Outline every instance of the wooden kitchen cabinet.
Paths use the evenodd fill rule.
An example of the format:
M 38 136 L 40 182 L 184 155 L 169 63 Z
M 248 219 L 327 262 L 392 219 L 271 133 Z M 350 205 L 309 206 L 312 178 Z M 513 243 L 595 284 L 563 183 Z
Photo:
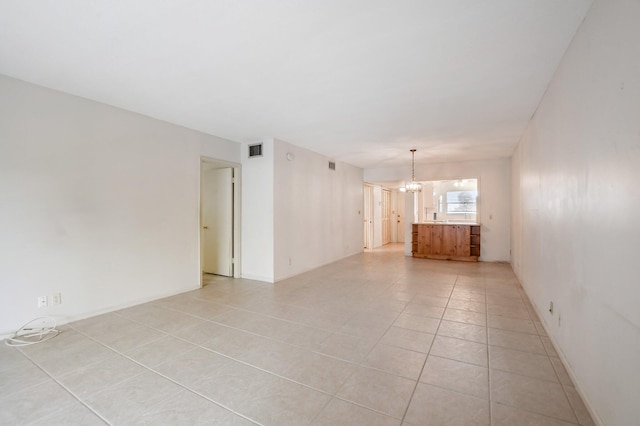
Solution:
M 412 254 L 414 253 L 418 253 L 419 251 L 418 231 L 418 227 L 413 224 L 412 227 L 412 241 L 411 239 L 412 245 L 412 251 L 411 249 Z
M 429 253 L 431 250 L 432 237 L 431 226 L 427 225 L 427 231 L 418 234 L 418 253 L 423 255 Z
M 456 242 L 455 251 L 456 256 L 470 257 L 470 244 L 471 226 L 461 225 L 453 225 L 456 227 L 455 232 L 455 238 Z
M 475 225 L 470 227 L 470 256 L 475 256 L 476 258 L 480 256 L 480 225 Z
M 480 225 L 474 224 L 456 224 L 436 223 L 430 224 L 424 223 L 412 224 L 412 257 L 450 260 L 477 261 L 480 254 Z

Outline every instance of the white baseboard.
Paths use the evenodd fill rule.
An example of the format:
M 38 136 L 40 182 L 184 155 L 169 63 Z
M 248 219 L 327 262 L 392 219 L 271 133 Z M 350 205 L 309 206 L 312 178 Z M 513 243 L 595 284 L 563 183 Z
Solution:
M 597 426 L 606 426 L 602 420 L 598 415 L 592 404 L 590 399 L 583 389 L 581 383 L 572 367 L 562 349 L 557 343 L 551 333 L 549 333 L 549 328 L 544 319 L 544 314 L 530 297 L 525 286 L 518 276 L 518 279 L 530 302 L 537 314 L 548 338 L 551 342 L 554 348 L 561 360 L 566 370 L 574 385 L 577 392 L 582 399 L 584 404 L 592 418 L 592 419 Z

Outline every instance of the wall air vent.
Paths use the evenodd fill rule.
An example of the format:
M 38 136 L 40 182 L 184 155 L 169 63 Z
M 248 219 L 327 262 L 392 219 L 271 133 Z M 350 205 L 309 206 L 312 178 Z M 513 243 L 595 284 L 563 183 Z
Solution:
M 248 146 L 249 154 L 249 158 L 255 157 L 259 157 L 263 156 L 263 149 L 262 151 L 263 145 L 264 144 L 260 143 L 258 144 L 253 144 Z
M 335 172 L 336 168 L 336 163 L 333 161 L 329 161 L 329 168 L 330 170 L 334 170 Z

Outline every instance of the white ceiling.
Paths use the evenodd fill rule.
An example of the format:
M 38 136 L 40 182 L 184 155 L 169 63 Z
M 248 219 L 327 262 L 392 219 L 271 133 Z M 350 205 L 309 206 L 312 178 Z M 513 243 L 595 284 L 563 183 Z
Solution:
M 541 98 L 570 41 L 593 0 L 438 0 L 392 1 L 364 0 L 278 1 L 242 0 L 55 0 L 0 0 L 0 73 L 240 142 L 274 137 L 364 168 L 406 165 L 410 160 L 409 148 L 417 147 L 416 162 L 434 162 L 509 157 Z

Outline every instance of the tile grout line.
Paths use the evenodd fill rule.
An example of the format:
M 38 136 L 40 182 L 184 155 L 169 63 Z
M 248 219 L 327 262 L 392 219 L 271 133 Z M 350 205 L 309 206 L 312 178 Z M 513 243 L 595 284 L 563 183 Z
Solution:
M 386 328 L 371 347 L 366 351 L 366 355 L 360 360 L 356 362 L 351 361 L 319 352 L 315 349 L 310 349 L 310 346 L 300 346 L 271 337 L 256 333 L 255 332 L 234 327 L 198 316 L 197 312 L 202 312 L 197 310 L 191 313 L 167 306 L 153 305 L 166 310 L 165 312 L 171 311 L 190 316 L 203 320 L 203 326 L 202 330 L 206 330 L 206 323 L 215 324 L 231 330 L 236 330 L 239 332 L 258 337 L 267 341 L 278 343 L 284 345 L 283 349 L 287 347 L 295 347 L 306 353 L 312 353 L 321 355 L 325 357 L 338 360 L 358 367 L 359 368 L 369 369 L 373 371 L 378 371 L 391 376 L 400 378 L 404 378 L 404 376 L 377 368 L 361 364 L 372 352 L 377 346 L 382 345 L 382 340 L 384 337 L 394 325 L 395 321 L 397 321 L 399 315 L 406 313 L 408 308 L 412 302 L 418 300 L 416 299 L 421 293 L 415 290 L 417 288 L 424 288 L 424 284 L 430 284 L 429 279 L 437 279 L 437 277 L 428 277 L 426 283 L 424 280 L 424 276 L 421 281 L 415 280 L 413 285 L 411 280 L 402 283 L 404 276 L 409 277 L 413 275 L 418 275 L 426 270 L 416 270 L 418 269 L 402 274 L 395 273 L 396 277 L 392 284 L 385 284 L 384 288 L 379 285 L 375 286 L 375 297 L 367 298 L 360 300 L 354 300 L 354 303 L 363 301 L 368 304 L 371 303 L 376 306 L 380 305 L 375 301 L 382 297 L 390 295 L 385 292 L 393 290 L 395 285 L 400 285 L 399 289 L 402 291 L 403 286 L 406 291 L 411 292 L 406 296 L 410 296 L 409 300 L 398 300 L 404 303 L 404 307 L 399 312 L 388 311 L 395 313 L 395 320 L 389 325 Z M 186 354 L 199 348 L 206 351 L 220 356 L 223 358 L 248 366 L 271 376 L 279 378 L 287 382 L 294 383 L 306 388 L 313 390 L 325 395 L 329 396 L 324 403 L 318 405 L 322 405 L 315 414 L 311 411 L 306 412 L 307 416 L 312 416 L 311 422 L 318 420 L 320 415 L 326 410 L 328 406 L 333 400 L 344 401 L 358 407 L 362 407 L 363 409 L 373 413 L 378 413 L 382 415 L 389 416 L 389 414 L 379 411 L 375 408 L 368 407 L 368 406 L 341 398 L 337 394 L 344 388 L 345 384 L 353 375 L 356 370 L 355 369 L 343 377 L 345 378 L 340 385 L 336 387 L 337 390 L 333 393 L 323 391 L 312 386 L 306 385 L 295 380 L 290 379 L 275 373 L 273 373 L 264 369 L 251 364 L 250 362 L 254 362 L 255 361 L 245 362 L 228 355 L 216 351 L 215 348 L 210 348 L 202 346 L 202 344 L 195 344 L 190 340 L 189 333 L 193 337 L 195 341 L 201 341 L 194 332 L 187 333 L 186 337 L 180 337 L 186 330 L 192 326 L 197 327 L 197 324 L 194 323 L 182 328 L 168 332 L 148 325 L 138 321 L 146 319 L 141 316 L 139 320 L 135 320 L 116 314 L 117 317 L 125 318 L 128 321 L 139 324 L 150 330 L 156 330 L 161 334 L 157 337 L 148 342 L 144 342 L 141 346 L 137 346 L 137 348 L 143 348 L 154 343 L 167 338 L 174 338 L 178 340 L 195 346 L 193 347 L 182 354 Z M 483 268 L 482 271 L 477 271 L 482 273 L 482 279 L 484 283 L 484 304 L 486 312 L 485 323 L 483 327 L 485 331 L 485 340 L 484 344 L 486 344 L 487 368 L 488 374 L 487 378 L 488 382 L 489 398 L 488 397 L 489 407 L 489 421 L 493 421 L 493 410 L 492 406 L 493 404 L 491 396 L 491 384 L 492 372 L 498 373 L 501 371 L 505 371 L 516 376 L 532 378 L 525 374 L 512 373 L 507 370 L 503 370 L 502 368 L 491 368 L 490 357 L 490 353 L 493 347 L 498 348 L 502 348 L 502 346 L 493 345 L 489 345 L 489 334 L 493 329 L 496 333 L 500 330 L 526 335 L 536 335 L 542 342 L 542 336 L 536 325 L 536 334 L 523 332 L 519 330 L 512 330 L 500 328 L 494 329 L 489 327 L 489 312 L 488 312 L 490 296 L 487 290 L 487 275 L 491 275 L 494 279 L 500 279 L 500 277 L 494 274 L 487 268 Z M 458 287 L 459 284 L 464 284 L 465 279 L 468 275 L 462 271 L 457 273 L 453 286 L 449 291 L 449 296 L 441 314 L 439 318 L 435 318 L 438 322 L 437 326 L 433 334 L 433 339 L 431 342 L 425 355 L 425 360 L 423 363 L 408 401 L 405 409 L 400 420 L 400 421 L 405 422 L 411 404 L 416 397 L 417 388 L 422 382 L 420 380 L 426 369 L 426 364 L 429 358 L 437 357 L 431 354 L 432 349 L 435 343 L 435 339 L 439 336 L 439 330 L 444 324 L 444 317 L 448 309 L 449 310 L 454 310 L 452 300 L 458 300 L 453 298 L 457 288 L 460 289 L 468 288 L 463 285 L 462 287 Z M 180 388 L 175 391 L 178 392 L 182 392 L 186 391 L 199 396 L 212 403 L 230 412 L 240 416 L 252 422 L 256 422 L 255 420 L 251 420 L 243 415 L 231 410 L 217 402 L 199 393 L 187 385 L 183 385 L 179 382 L 170 378 L 155 370 L 161 364 L 155 363 L 149 363 L 150 367 L 144 364 L 144 358 L 139 358 L 143 360 L 139 362 L 129 356 L 118 350 L 113 349 L 111 346 L 100 342 L 80 330 L 70 326 L 70 329 L 75 331 L 102 346 L 107 348 L 116 355 L 121 356 L 125 359 L 129 360 L 143 368 L 142 373 L 132 375 L 131 377 L 137 376 L 147 371 L 151 372 L 167 380 L 176 384 Z M 312 326 L 297 321 L 298 316 L 291 317 L 297 319 L 283 319 L 279 317 L 266 314 L 263 311 L 259 312 L 252 310 L 252 306 L 258 308 L 262 305 L 253 305 L 250 303 L 245 305 L 245 307 L 241 308 L 229 305 L 220 305 L 241 311 L 250 313 L 260 317 L 277 319 L 276 320 L 314 329 L 323 329 Z M 554 381 L 539 379 L 540 380 L 556 384 L 559 383 L 563 390 L 563 397 L 558 398 L 558 402 L 561 399 L 567 401 L 571 409 L 576 420 L 572 420 L 579 422 L 576 409 L 569 399 L 568 387 L 563 384 L 560 380 L 560 375 L 561 369 L 556 367 L 555 363 L 551 363 L 554 373 L 554 377 L 559 380 L 557 383 Z M 64 377 L 59 374 L 55 377 L 42 367 L 27 355 L 23 353 L 23 356 L 27 358 L 32 364 L 35 364 L 38 369 L 43 371 L 50 380 L 52 380 L 59 385 L 67 392 L 71 395 L 78 401 L 105 422 L 105 419 L 89 407 L 66 387 L 55 378 L 58 377 Z M 504 290 L 505 294 L 511 293 L 507 290 L 512 286 L 507 287 L 505 279 L 505 286 L 496 286 L 492 285 L 493 290 L 490 297 L 495 297 L 500 300 L 502 306 L 509 306 L 507 302 L 512 302 L 508 299 L 513 299 L 513 303 L 517 303 L 518 298 L 501 298 L 500 290 Z M 552 419 L 557 419 L 557 418 L 535 411 L 522 408 L 516 404 L 512 405 L 499 402 L 495 402 L 495 404 L 504 407 L 513 407 L 524 412 L 530 413 Z M 549 352 L 545 344 L 544 349 L 545 353 L 544 354 L 505 347 L 503 348 L 508 351 L 517 351 L 517 352 L 533 354 L 544 356 L 545 354 L 550 363 L 552 358 Z M 470 396 L 469 394 L 444 387 L 436 385 L 430 385 L 442 389 L 458 394 Z M 39 418 L 44 419 L 54 415 L 57 417 L 62 409 L 60 409 Z M 324 341 L 331 336 L 337 334 L 341 334 L 336 331 L 327 330 L 330 334 L 320 340 Z M 527 305 L 525 293 L 521 292 L 519 296 L 520 301 L 525 302 L 525 305 Z M 439 356 L 444 359 L 452 359 L 458 362 L 473 365 L 477 365 L 465 361 L 461 361 L 446 357 Z M 51 371 L 59 370 L 61 369 L 59 365 L 54 363 Z M 467 339 L 458 337 L 452 337 L 446 336 L 452 339 L 465 341 L 469 341 Z M 469 324 L 467 322 L 456 320 L 447 320 L 460 324 Z M 177 358 L 177 356 L 173 356 L 167 359 L 161 363 L 168 362 Z M 129 379 L 129 377 L 115 384 L 109 384 L 109 387 L 117 385 Z M 125 348 L 127 353 L 131 353 L 131 357 L 136 355 L 132 350 Z M 368 291 L 360 285 L 358 287 L 358 291 Z M 103 361 L 93 361 L 90 365 L 100 364 Z M 529 315 L 529 320 L 531 320 L 531 316 L 532 314 L 528 307 L 526 308 Z M 99 391 L 91 393 L 91 395 L 96 395 L 102 392 L 102 388 Z M 382 313 L 386 312 L 383 308 L 387 305 L 381 305 Z M 430 273 L 437 273 L 437 271 L 431 270 L 426 271 Z M 399 348 L 413 351 L 414 350 L 398 346 Z M 207 302 L 211 302 L 211 300 L 199 299 Z M 183 382 L 186 383 L 191 383 L 190 379 Z M 93 333 L 99 337 L 103 335 L 101 334 Z M 464 309 L 459 309 L 457 310 L 468 312 Z M 109 340 L 109 334 L 104 336 Z M 289 306 L 297 307 L 297 305 L 293 304 Z M 40 359 L 39 355 L 33 359 Z M 447 274 L 455 271 L 446 271 Z M 304 339 L 301 341 L 305 342 L 309 339 Z M 44 363 L 41 365 L 49 365 L 49 363 Z M 382 364 L 384 367 L 388 366 L 388 364 Z M 339 374 L 338 378 L 342 378 L 343 376 Z M 394 415 L 389 417 L 397 419 Z M 407 392 L 411 386 L 407 386 Z M 312 347 L 317 348 L 318 344 Z M 69 373 L 72 371 L 79 371 L 77 370 L 70 370 Z M 335 308 L 340 308 L 337 304 Z M 164 327 L 164 323 L 159 324 Z M 423 353 L 419 351 L 414 351 L 414 352 Z M 399 267 L 397 271 L 401 272 Z M 281 311 L 272 311 L 276 313 Z M 508 320 L 509 316 L 504 318 Z M 209 335 L 209 333 L 205 333 L 204 335 Z M 65 363 L 60 365 L 64 367 Z M 216 329 L 211 328 L 214 332 Z M 89 367 L 84 366 L 82 369 Z M 468 311 L 472 313 L 476 311 Z M 375 317 L 371 319 L 375 321 Z M 458 334 L 464 336 L 466 334 Z M 299 337 L 303 338 L 306 336 L 301 336 Z M 296 339 L 296 341 L 300 341 L 300 339 Z M 311 382 L 315 384 L 315 380 Z M 234 402 L 233 400 L 226 402 Z M 463 316 L 459 317 L 464 319 Z M 489 282 L 493 284 L 493 281 Z M 400 307 L 399 303 L 397 307 Z M 421 331 L 420 329 L 415 331 Z M 473 330 L 469 330 L 470 333 Z M 345 336 L 349 336 L 347 333 Z M 470 339 L 469 342 L 473 342 Z M 35 352 L 34 355 L 38 355 Z M 556 356 L 552 359 L 556 359 Z M 263 364 L 260 361 L 259 364 Z M 66 370 L 66 366 L 65 368 L 62 370 Z M 198 386 L 194 387 L 198 389 Z M 470 284 L 469 288 L 472 287 Z M 397 346 L 391 345 L 393 347 Z
M 451 291 L 444 308 L 443 313 L 439 321 L 437 326 L 430 346 L 421 369 L 410 397 L 401 419 L 401 424 L 404 424 L 406 416 L 410 407 L 416 392 L 417 388 L 420 383 L 420 379 L 422 376 L 431 352 L 432 348 L 434 344 L 445 313 L 448 305 L 451 299 L 451 295 L 455 287 L 455 282 L 457 282 L 459 275 L 456 275 L 456 280 L 455 280 Z
M 78 332 L 82 334 L 89 339 L 101 345 L 106 347 L 114 352 L 118 355 L 127 359 L 142 367 L 145 371 L 127 378 L 108 387 L 111 388 L 127 381 L 134 377 L 137 377 L 149 372 L 153 373 L 168 380 L 182 388 L 184 392 L 187 391 L 197 395 L 236 415 L 245 418 L 253 423 L 260 424 L 260 423 L 251 419 L 240 413 L 238 413 L 216 401 L 213 400 L 183 384 L 136 360 L 132 358 L 128 355 L 105 344 L 96 340 L 90 336 L 74 328 Z M 226 357 L 237 362 L 246 363 L 224 355 L 198 345 L 193 344 L 196 346 L 180 355 L 186 354 L 200 348 Z M 79 401 L 88 408 L 106 421 L 105 419 L 89 406 L 81 399 L 61 384 L 66 389 Z M 161 339 L 157 339 L 138 346 L 141 348 L 155 342 Z M 179 339 L 189 343 L 194 344 L 184 339 Z M 163 401 L 159 401 L 154 407 L 160 404 Z M 98 396 L 102 391 L 94 393 Z M 168 336 L 175 337 L 169 334 L 164 333 Z M 155 329 L 157 332 L 162 330 Z M 253 365 L 252 367 L 259 369 Z M 274 375 L 273 373 L 267 372 Z M 108 421 L 107 423 L 111 425 Z
M 486 332 L 487 356 L 487 381 L 488 399 L 489 421 L 489 425 L 491 425 L 493 421 L 493 417 L 492 384 L 491 386 L 492 380 L 491 379 L 492 375 L 490 351 L 489 338 L 490 329 L 489 324 L 489 301 L 486 292 L 486 277 L 484 277 L 485 281 L 485 308 L 487 313 L 486 316 L 486 321 L 485 328 Z
M 551 357 L 543 343 L 545 354 L 541 354 L 535 353 L 535 355 L 545 356 L 551 365 L 555 376 L 558 382 L 538 378 L 497 368 L 495 370 L 505 372 L 512 375 L 523 377 L 536 379 L 547 383 L 558 384 L 562 389 L 566 401 L 571 409 L 575 419 L 576 419 L 576 425 L 580 424 L 577 414 L 567 395 L 564 384 L 561 381 L 555 365 L 551 361 Z M 495 402 L 498 404 L 513 408 L 555 420 L 567 421 L 566 419 L 562 419 L 537 412 L 531 411 L 521 407 L 516 407 L 510 404 Z M 519 297 L 520 301 L 526 306 L 530 302 L 526 294 L 521 288 Z M 535 320 L 527 308 L 528 321 L 535 322 Z M 523 353 L 533 353 L 526 351 L 520 351 L 516 349 L 506 348 L 502 348 L 504 349 L 517 351 Z M 504 330 L 516 333 L 533 335 L 535 334 L 514 331 L 512 330 Z M 542 343 L 541 336 L 536 326 L 536 335 Z M 493 368 L 489 367 L 489 375 L 491 376 Z M 490 410 L 492 405 L 490 401 Z M 487 301 L 487 309 L 488 307 L 488 299 Z M 488 326 L 486 330 L 490 330 Z M 489 384 L 491 387 L 491 379 Z M 518 287 L 521 287 L 518 282 Z M 506 317 L 510 319 L 515 319 L 513 318 Z
M 143 325 L 149 328 L 160 332 L 166 336 L 174 337 L 187 343 L 192 344 L 197 347 L 186 352 L 192 351 L 198 348 L 217 354 L 231 360 L 261 371 L 268 374 L 322 393 L 331 397 L 323 407 L 316 415 L 315 419 L 330 402 L 334 398 L 354 404 L 371 411 L 393 418 L 388 414 L 357 403 L 352 401 L 342 399 L 338 394 L 344 385 L 355 373 L 356 367 L 352 372 L 342 383 L 338 389 L 332 394 L 325 391 L 283 376 L 279 374 L 238 359 L 204 346 L 191 342 L 184 338 L 176 334 L 158 329 L 152 326 L 127 317 L 121 317 L 138 324 Z M 403 376 L 373 367 L 364 365 L 359 362 L 357 363 L 328 355 L 273 338 L 224 324 L 215 322 L 216 321 L 200 318 L 206 321 L 262 338 L 278 342 L 315 353 L 350 364 L 360 367 L 377 371 L 397 377 L 412 380 Z M 108 348 L 122 356 L 127 358 L 146 369 L 151 371 L 173 382 L 187 390 L 200 396 L 233 413 L 246 418 L 245 416 L 232 410 L 186 386 L 141 363 L 101 342 L 97 341 L 91 337 L 81 332 L 83 335 Z M 394 320 L 362 359 L 364 360 L 380 341 L 392 326 L 393 328 Z M 143 347 L 160 339 L 159 338 L 139 346 Z M 402 312 L 402 311 L 396 315 L 396 319 Z M 253 422 L 257 421 L 249 419 Z
M 66 386 L 62 383 L 55 377 L 45 369 L 41 366 L 25 353 L 21 351 L 25 357 L 48 376 L 57 384 L 62 388 L 69 394 L 77 401 L 97 416 L 108 425 L 113 425 L 105 418 L 98 412 L 88 405 Z M 44 419 L 54 414 L 62 411 L 65 407 L 64 407 L 49 413 L 45 416 L 35 420 L 31 423 Z
M 397 377 L 402 377 L 395 374 L 369 367 L 364 366 L 360 363 L 365 360 L 371 352 L 380 342 L 380 341 L 393 325 L 402 312 L 404 311 L 410 302 L 407 302 L 403 310 L 399 312 L 396 316 L 394 320 L 387 328 L 383 334 L 378 338 L 376 342 L 362 358 L 357 364 L 357 366 L 348 376 L 337 389 L 333 397 L 342 400 L 344 400 L 338 396 L 339 393 L 351 377 L 353 377 L 356 373 L 357 367 L 370 368 L 374 370 L 383 372 L 387 374 L 391 374 Z M 361 405 L 359 404 L 355 404 L 357 405 L 385 415 L 391 417 L 387 413 L 383 413 Z M 390 287 L 397 283 L 397 279 L 396 282 L 390 286 Z M 347 402 L 355 403 L 351 401 Z

